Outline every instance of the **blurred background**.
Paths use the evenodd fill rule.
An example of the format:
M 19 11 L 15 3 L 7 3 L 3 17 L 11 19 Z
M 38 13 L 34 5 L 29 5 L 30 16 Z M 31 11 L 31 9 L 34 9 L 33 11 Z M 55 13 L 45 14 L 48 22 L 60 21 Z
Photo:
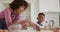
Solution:
M 42 12 L 45 13 L 46 17 L 45 18 L 46 21 L 53 20 L 54 20 L 55 23 L 54 26 L 59 27 L 60 27 L 59 24 L 59 18 L 60 6 L 59 8 L 60 4 L 59 5 L 60 1 L 60 0 L 26 0 L 29 4 L 28 8 L 26 9 L 27 10 L 21 13 L 21 17 L 20 20 L 26 19 L 32 21 L 32 22 L 36 22 L 37 21 L 36 17 L 37 18 L 38 13 Z M 9 4 L 10 3 L 14 0 L 0 0 L 0 12 L 3 11 L 6 7 L 10 7 L 8 6 Z

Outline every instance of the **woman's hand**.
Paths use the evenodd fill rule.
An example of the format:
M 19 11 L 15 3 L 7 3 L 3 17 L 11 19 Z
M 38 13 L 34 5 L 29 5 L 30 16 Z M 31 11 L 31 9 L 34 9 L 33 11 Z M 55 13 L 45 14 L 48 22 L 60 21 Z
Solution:
M 19 21 L 18 24 L 20 24 L 22 26 L 21 30 L 23 30 L 27 29 L 26 24 L 27 23 L 29 22 L 26 20 L 21 20 L 23 21 Z
M 29 21 L 25 20 L 21 20 L 23 21 L 20 21 L 17 23 L 23 25 L 21 26 L 27 25 L 25 24 Z

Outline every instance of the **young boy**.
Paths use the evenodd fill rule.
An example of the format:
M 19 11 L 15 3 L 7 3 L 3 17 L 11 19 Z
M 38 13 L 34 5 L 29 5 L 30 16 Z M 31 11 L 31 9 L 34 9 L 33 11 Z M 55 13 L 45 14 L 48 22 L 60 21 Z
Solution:
M 59 31 L 58 30 L 58 28 L 56 27 L 49 27 L 47 22 L 46 24 L 46 21 L 44 21 L 45 15 L 44 13 L 39 13 L 37 18 L 38 22 L 37 23 L 40 27 L 41 28 L 48 29 L 52 30 L 51 29 L 55 32 Z

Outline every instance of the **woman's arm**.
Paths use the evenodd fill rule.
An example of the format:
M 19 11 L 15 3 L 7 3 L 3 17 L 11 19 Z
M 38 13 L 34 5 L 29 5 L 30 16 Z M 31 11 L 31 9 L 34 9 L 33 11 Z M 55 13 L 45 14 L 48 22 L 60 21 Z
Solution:
M 13 23 L 17 23 L 19 21 L 20 17 L 20 15 L 17 15 L 15 19 L 11 21 L 13 21 Z
M 28 24 L 29 25 L 34 28 L 38 31 L 40 31 L 40 27 L 39 26 L 35 24 L 30 21 L 27 20 L 23 20 L 17 23 L 22 25 L 22 28 L 26 28 L 27 22 Z
M 7 26 L 10 26 L 12 23 L 11 11 L 9 9 L 5 9 L 4 12 L 5 19 Z

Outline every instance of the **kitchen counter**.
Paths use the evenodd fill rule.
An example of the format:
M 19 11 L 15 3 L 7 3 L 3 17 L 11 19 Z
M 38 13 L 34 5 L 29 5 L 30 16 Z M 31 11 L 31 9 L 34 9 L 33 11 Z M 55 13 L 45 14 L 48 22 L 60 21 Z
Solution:
M 31 30 L 12 30 L 9 32 L 54 32 L 51 30 L 43 30 L 39 31 Z
M 53 29 L 49 29 L 47 28 L 47 29 L 41 28 L 41 30 L 40 31 L 32 30 L 32 29 L 28 29 L 28 30 L 18 30 L 16 29 L 16 30 L 9 30 L 9 32 L 53 32 L 54 30 Z M 58 31 L 60 32 L 60 28 L 58 28 Z M 55 31 L 56 31 L 56 30 Z

